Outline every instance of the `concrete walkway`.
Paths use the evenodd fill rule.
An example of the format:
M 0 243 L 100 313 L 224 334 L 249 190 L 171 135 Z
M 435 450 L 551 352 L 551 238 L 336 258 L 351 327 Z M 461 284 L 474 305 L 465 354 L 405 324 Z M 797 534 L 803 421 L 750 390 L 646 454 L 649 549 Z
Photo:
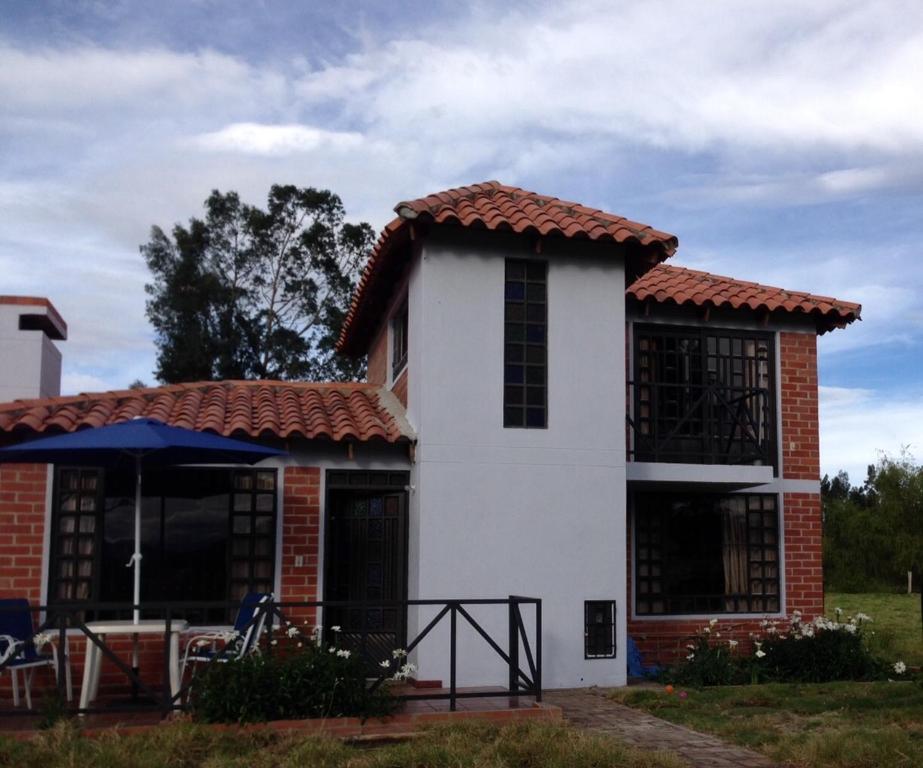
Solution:
M 565 719 L 578 727 L 611 735 L 639 749 L 669 751 L 679 755 L 695 768 L 775 768 L 775 764 L 765 757 L 748 749 L 731 745 L 713 736 L 703 734 L 666 721 L 639 710 L 630 708 L 607 698 L 605 689 L 548 690 L 544 693 L 543 701 L 561 707 Z

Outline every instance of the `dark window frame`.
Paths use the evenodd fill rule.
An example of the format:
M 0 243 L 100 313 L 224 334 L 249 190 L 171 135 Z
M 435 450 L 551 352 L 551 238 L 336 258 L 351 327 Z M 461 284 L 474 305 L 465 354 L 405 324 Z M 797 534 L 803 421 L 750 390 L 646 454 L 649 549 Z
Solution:
M 778 472 L 778 430 L 775 333 L 766 331 L 634 322 L 632 326 L 632 365 L 630 430 L 630 460 L 726 465 L 735 464 L 771 466 Z M 686 370 L 674 381 L 667 375 L 671 362 L 675 372 L 681 364 Z M 682 344 L 696 347 L 694 352 L 678 352 Z M 754 355 L 745 354 L 747 344 L 754 344 Z M 761 345 L 765 350 L 765 358 L 760 355 Z
M 105 534 L 106 500 L 106 470 L 99 467 L 77 467 L 62 465 L 55 467 L 52 490 L 51 530 L 47 568 L 47 600 L 48 604 L 77 605 L 101 602 L 103 558 L 103 541 Z M 246 583 L 247 592 L 258 583 L 262 591 L 266 585 L 274 592 L 277 573 L 276 562 L 280 544 L 278 530 L 280 510 L 279 493 L 279 471 L 274 468 L 215 467 L 210 469 L 228 472 L 227 492 L 228 496 L 225 594 L 217 602 L 234 600 L 233 585 Z M 92 556 L 76 558 L 61 552 L 62 539 L 70 535 L 74 540 L 75 553 L 79 545 L 79 533 L 69 534 L 61 530 L 61 518 L 73 516 L 70 512 L 62 511 L 62 494 L 70 492 L 63 482 L 65 474 L 77 472 L 79 477 L 95 477 L 94 543 Z M 59 583 L 74 580 L 73 596 L 77 594 L 76 582 L 83 580 L 92 582 L 87 597 L 60 596 Z M 232 575 L 232 564 L 235 560 L 247 562 L 248 577 L 244 580 Z M 234 539 L 248 538 L 248 553 L 246 558 L 234 554 Z M 78 560 L 91 561 L 91 576 L 81 579 L 77 576 L 76 569 Z M 74 559 L 75 576 L 66 578 L 60 576 L 60 562 Z M 235 510 L 235 494 L 250 494 L 249 510 Z M 234 529 L 234 518 L 249 517 L 249 534 L 244 534 Z M 269 533 L 261 533 L 256 530 L 256 517 L 270 517 Z M 257 496 L 272 496 L 272 510 L 258 510 Z M 256 554 L 257 539 L 270 541 L 268 555 Z M 263 474 L 272 474 L 272 489 L 260 488 L 259 477 Z M 269 575 L 265 577 L 255 575 L 256 562 L 269 564 Z M 144 495 L 148 499 L 159 499 L 162 530 L 165 495 Z M 238 487 L 238 479 L 245 476 L 252 478 L 252 488 L 245 490 Z M 170 600 L 181 606 L 183 600 Z M 161 536 L 161 549 L 166 546 Z M 77 520 L 78 527 L 80 516 L 78 511 Z
M 659 493 L 635 493 L 632 498 L 632 577 L 635 617 L 650 617 L 694 615 L 779 614 L 782 609 L 783 533 L 779 495 L 770 493 L 708 494 Z M 697 511 L 702 512 L 705 504 L 712 503 L 711 513 L 718 509 L 717 504 L 724 499 L 744 500 L 746 520 L 746 592 L 729 595 L 724 593 L 696 594 L 671 593 L 663 587 L 671 578 L 670 568 L 677 568 L 682 561 L 668 551 L 667 533 L 670 500 L 701 505 Z M 771 515 L 771 522 L 767 525 L 767 515 Z M 760 590 L 754 590 L 754 584 L 759 584 Z M 654 508 L 659 500 L 660 508 Z
M 511 258 L 504 261 L 504 337 L 503 428 L 548 429 L 548 262 L 543 260 Z
M 597 659 L 610 659 L 617 657 L 617 641 L 616 637 L 617 617 L 617 600 L 585 600 L 584 605 L 584 658 L 588 660 Z M 607 616 L 603 622 L 590 621 L 592 617 L 600 608 Z
M 408 358 L 409 318 L 409 306 L 407 297 L 404 297 L 397 311 L 392 316 L 390 324 L 392 349 L 391 370 L 392 382 L 396 380 L 407 366 Z

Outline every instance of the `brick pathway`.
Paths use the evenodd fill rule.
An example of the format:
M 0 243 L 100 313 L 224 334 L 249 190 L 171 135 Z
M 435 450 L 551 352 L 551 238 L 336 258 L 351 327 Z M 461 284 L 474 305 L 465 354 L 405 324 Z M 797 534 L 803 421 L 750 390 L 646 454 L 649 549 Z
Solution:
M 695 768 L 775 768 L 775 764 L 765 757 L 747 749 L 731 745 L 713 736 L 696 732 L 682 726 L 670 723 L 640 710 L 629 708 L 606 697 L 604 689 L 551 690 L 545 692 L 543 701 L 561 707 L 565 719 L 577 726 L 611 735 L 639 749 L 667 751 L 678 754 Z

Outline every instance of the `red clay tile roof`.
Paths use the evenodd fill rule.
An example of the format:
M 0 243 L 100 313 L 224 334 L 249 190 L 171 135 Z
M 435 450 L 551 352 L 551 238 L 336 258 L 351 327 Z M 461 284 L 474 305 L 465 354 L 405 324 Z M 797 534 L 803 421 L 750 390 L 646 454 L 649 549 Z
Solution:
M 136 416 L 155 418 L 172 425 L 229 436 L 269 437 L 367 441 L 377 438 L 391 443 L 411 439 L 412 435 L 403 417 L 403 409 L 391 393 L 374 385 L 355 383 L 313 383 L 270 381 L 226 381 L 181 384 L 158 387 L 19 401 L 0 405 L 0 433 L 17 434 L 70 432 L 87 427 L 96 427 L 128 420 Z
M 750 310 L 787 313 L 802 313 L 812 316 L 820 334 L 860 319 L 861 305 L 832 298 L 777 288 L 671 265 L 660 264 L 630 285 L 626 292 L 629 297 L 641 302 L 649 299 L 657 302 L 720 308 L 727 307 L 734 309 L 746 308 Z
M 671 256 L 678 246 L 678 239 L 672 235 L 610 213 L 491 181 L 432 194 L 420 199 L 402 202 L 394 207 L 399 216 L 387 225 L 372 252 L 355 294 L 338 341 L 337 350 L 349 354 L 363 354 L 366 350 L 375 324 L 380 318 L 387 296 L 408 257 L 400 252 L 410 239 L 410 224 L 415 221 L 419 233 L 421 226 L 449 224 L 468 228 L 615 243 L 623 243 L 643 248 L 658 262 Z

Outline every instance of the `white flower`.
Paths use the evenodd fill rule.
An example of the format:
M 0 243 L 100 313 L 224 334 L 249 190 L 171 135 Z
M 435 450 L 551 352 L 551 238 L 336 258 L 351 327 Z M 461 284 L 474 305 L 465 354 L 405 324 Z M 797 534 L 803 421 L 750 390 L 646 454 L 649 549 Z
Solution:
M 384 669 L 389 669 L 392 663 L 386 660 L 384 660 L 380 662 L 379 666 Z
M 703 628 L 703 632 L 706 634 L 710 634 L 711 630 L 710 626 L 706 626 Z
M 696 647 L 694 644 L 687 644 L 686 647 L 689 650 L 694 651 Z
M 695 654 L 693 653 L 689 653 L 691 654 L 687 655 L 686 659 L 691 661 L 694 660 L 695 656 Z
M 297 645 L 298 648 L 302 648 L 303 647 L 303 643 L 302 642 L 298 642 Z
M 777 633 L 778 631 L 776 627 L 774 626 L 769 626 L 767 630 L 767 634 L 773 635 Z
M 336 652 L 336 655 L 339 657 L 348 659 L 351 655 L 350 651 L 345 649 L 341 649 Z
M 758 649 L 755 653 L 756 658 L 764 658 L 766 655 L 766 653 L 760 649 Z
M 395 659 L 399 659 L 404 657 L 407 655 L 407 651 L 399 648 L 392 651 L 392 657 Z
M 330 646 L 328 649 L 329 653 L 336 653 L 337 649 L 335 646 Z
M 335 633 L 339 633 L 342 631 L 341 626 L 337 625 L 331 627 L 331 631 Z
M 858 622 L 870 622 L 872 621 L 871 617 L 866 614 L 860 612 L 855 615 Z
M 286 631 L 286 633 L 289 638 L 293 638 L 300 635 L 298 628 L 294 626 L 290 626 Z
M 907 670 L 906 664 L 902 661 L 897 661 L 893 666 L 894 672 L 899 675 L 905 674 Z
M 839 607 L 835 607 L 835 613 L 838 618 L 843 614 L 843 609 Z
M 33 643 L 36 649 L 39 650 L 45 645 L 53 641 L 53 636 L 51 633 L 41 632 L 33 635 Z
M 718 624 L 718 620 L 716 618 L 712 618 L 709 622 L 709 626 L 713 627 L 717 625 Z
M 738 641 L 733 639 L 728 639 L 728 644 L 730 648 L 734 648 L 738 646 Z
M 405 680 L 413 674 L 416 670 L 416 666 L 407 662 L 395 672 L 391 679 L 395 681 L 401 681 Z
M 843 629 L 850 634 L 856 634 L 857 628 L 855 624 L 850 623 L 850 624 L 843 625 Z
M 278 644 L 278 640 L 274 638 L 271 642 L 272 647 L 273 646 L 275 646 Z

